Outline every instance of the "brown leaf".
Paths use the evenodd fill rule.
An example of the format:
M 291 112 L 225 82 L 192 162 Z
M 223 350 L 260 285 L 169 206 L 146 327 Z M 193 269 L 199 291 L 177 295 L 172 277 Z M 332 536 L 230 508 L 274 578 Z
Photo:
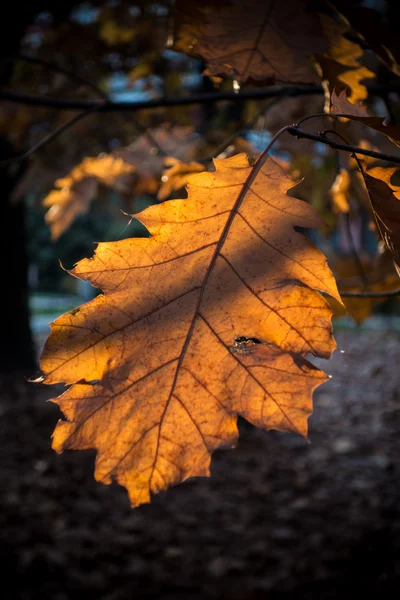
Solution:
M 135 186 L 135 193 L 157 194 L 159 183 L 164 168 L 165 154 L 172 160 L 178 160 L 193 161 L 201 143 L 200 136 L 196 135 L 191 127 L 173 126 L 164 125 L 153 129 L 149 128 L 146 134 L 140 136 L 130 145 L 115 152 L 115 155 L 120 157 L 127 163 L 132 165 L 138 174 L 138 179 Z M 162 149 L 160 153 L 158 148 Z
M 330 106 L 331 94 L 334 89 L 338 92 L 349 87 L 350 92 L 349 101 L 355 103 L 364 100 L 368 95 L 366 87 L 360 83 L 362 80 L 376 77 L 374 73 L 366 67 L 360 64 L 359 60 L 363 55 L 363 51 L 360 46 L 344 37 L 347 28 L 340 22 L 326 15 L 320 15 L 321 23 L 326 37 L 329 41 L 329 49 L 322 55 L 316 57 L 316 61 L 321 75 L 326 93 L 326 111 L 329 112 Z
M 323 34 L 317 13 L 307 10 L 307 2 L 300 0 L 287 0 L 283 2 L 251 0 L 247 2 L 236 0 L 225 3 L 215 0 L 208 0 L 196 6 L 185 0 L 177 0 L 178 39 L 175 44 L 176 49 L 192 54 L 201 55 L 208 63 L 207 73 L 212 76 L 219 75 L 231 76 L 243 83 L 250 80 L 257 83 L 270 83 L 274 81 L 301 83 L 316 81 L 316 74 L 312 65 L 311 56 L 316 53 L 323 53 L 328 47 L 328 43 Z
M 80 261 L 71 273 L 103 289 L 104 294 L 54 321 L 41 361 L 46 383 L 63 382 L 74 385 L 56 401 L 68 420 L 59 422 L 54 433 L 53 446 L 55 450 L 97 448 L 95 479 L 109 484 L 114 479 L 127 488 L 133 506 L 149 501 L 151 492 L 156 493 L 191 476 L 209 475 L 211 453 L 217 448 L 236 444 L 238 414 L 260 428 L 291 431 L 306 435 L 313 389 L 328 378 L 304 358 L 310 353 L 328 359 L 335 347 L 330 321 L 331 313 L 327 302 L 315 289 L 339 298 L 336 285 L 323 255 L 293 227 L 317 227 L 323 222 L 309 205 L 285 193 L 294 183 L 270 157 L 250 167 L 244 153 L 228 159 L 215 161 L 217 171 L 200 173 L 189 178 L 189 198 L 152 205 L 136 217 L 149 230 L 151 237 L 99 244 L 94 257 Z
M 391 20 L 383 17 L 382 12 L 369 7 L 362 6 L 362 3 L 356 1 L 352 2 L 347 1 L 340 4 L 340 12 L 344 15 L 351 25 L 362 37 L 366 42 L 371 50 L 381 59 L 383 63 L 397 75 L 400 75 L 400 47 L 397 26 L 397 19 Z M 386 5 L 380 5 L 380 8 Z
M 363 175 L 371 205 L 376 221 L 377 227 L 384 243 L 390 252 L 399 275 L 400 272 L 400 186 L 395 185 L 390 181 L 398 168 L 392 168 L 377 167 L 364 171 Z
M 120 158 L 104 154 L 94 158 L 86 158 L 69 173 L 66 177 L 56 180 L 55 185 L 57 189 L 51 191 L 44 199 L 42 205 L 49 208 L 45 216 L 46 221 L 50 226 L 53 241 L 58 239 L 60 235 L 66 231 L 77 216 L 87 212 L 93 199 L 97 195 L 99 183 L 113 187 L 121 192 L 126 189 L 127 181 L 126 176 L 132 175 L 134 168 Z
M 347 99 L 345 90 L 343 90 L 338 96 L 335 91 L 332 94 L 332 108 L 331 112 L 334 114 L 340 114 L 349 119 L 371 128 L 383 134 L 393 141 L 395 144 L 400 145 L 400 126 L 396 125 L 385 125 L 385 119 L 380 117 L 370 117 L 365 106 L 357 104 L 353 104 Z

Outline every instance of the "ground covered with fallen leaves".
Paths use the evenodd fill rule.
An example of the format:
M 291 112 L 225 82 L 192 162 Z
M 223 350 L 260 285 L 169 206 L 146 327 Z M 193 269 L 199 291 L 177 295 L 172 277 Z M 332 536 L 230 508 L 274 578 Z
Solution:
M 0 391 L 0 505 L 0 546 L 2 570 L 2 598 L 24 600 L 40 599 L 67 600 L 82 596 L 88 600 L 158 599 L 163 600 L 224 600 L 352 598 L 365 594 L 388 598 L 398 593 L 400 566 L 400 334 L 390 330 L 338 331 L 337 340 L 344 354 L 336 352 L 331 363 L 319 362 L 334 378 L 315 393 L 315 411 L 310 420 L 310 444 L 292 434 L 258 431 L 242 423 L 239 447 L 233 451 L 218 451 L 214 457 L 211 479 L 193 479 L 153 499 L 153 503 L 131 510 L 125 490 L 117 486 L 104 486 L 92 480 L 94 455 L 91 451 L 56 454 L 50 448 L 50 435 L 59 416 L 58 407 L 44 401 L 52 395 L 51 389 L 8 378 L 2 380 Z

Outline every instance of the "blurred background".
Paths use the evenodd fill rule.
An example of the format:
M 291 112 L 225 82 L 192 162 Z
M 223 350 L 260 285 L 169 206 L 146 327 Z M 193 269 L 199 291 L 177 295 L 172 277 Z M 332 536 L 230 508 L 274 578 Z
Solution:
M 152 504 L 131 510 L 125 489 L 94 482 L 94 452 L 54 454 L 49 438 L 60 415 L 57 406 L 46 401 L 64 391 L 27 381 L 39 375 L 38 359 L 54 318 L 93 298 L 99 291 L 66 273 L 79 259 L 92 256 L 96 243 L 148 234 L 131 216 L 156 202 L 185 197 L 187 176 L 212 167 L 212 160 L 244 152 L 254 161 L 281 127 L 312 113 L 323 113 L 325 98 L 318 83 L 290 96 L 276 97 L 250 84 L 248 97 L 242 97 L 239 82 L 203 76 L 204 62 L 174 49 L 174 2 L 47 2 L 38 0 L 25 4 L 7 22 L 7 38 L 1 41 L 0 153 L 2 284 L 0 354 L 0 532 L 4 598 L 68 600 L 81 593 L 90 599 L 121 600 L 133 598 L 171 599 L 348 598 L 365 592 L 391 597 L 400 579 L 400 407 L 399 403 L 400 307 L 397 297 L 346 300 L 346 310 L 334 304 L 336 337 L 339 349 L 328 364 L 315 360 L 333 379 L 316 391 L 308 442 L 291 434 L 258 431 L 240 420 L 241 439 L 235 451 L 218 451 L 213 459 L 211 480 L 193 479 L 154 498 Z M 311 203 L 326 220 L 325 229 L 304 232 L 323 250 L 342 290 L 391 291 L 399 288 L 397 273 L 374 228 L 365 188 L 353 159 L 322 144 L 286 136 L 280 138 L 270 152 L 298 185 L 293 194 Z M 353 123 L 338 123 L 337 131 L 353 144 L 396 154 L 388 139 Z M 399 91 L 369 94 L 367 109 L 395 123 L 400 121 Z M 397 80 L 366 50 L 363 59 L 381 81 L 396 89 Z M 400 16 L 394 3 L 375 2 L 381 18 L 394 24 Z M 170 106 L 162 100 L 212 94 L 206 102 Z M 315 132 L 327 127 L 323 116 L 303 128 Z M 160 101 L 160 106 L 136 109 L 134 103 Z M 101 111 L 98 102 L 119 103 L 115 110 Z

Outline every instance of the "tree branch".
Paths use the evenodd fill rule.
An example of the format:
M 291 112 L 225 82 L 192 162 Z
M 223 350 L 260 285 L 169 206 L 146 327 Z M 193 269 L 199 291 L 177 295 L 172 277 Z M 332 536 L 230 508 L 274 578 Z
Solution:
M 339 290 L 340 295 L 343 297 L 366 298 L 383 298 L 387 297 L 400 296 L 400 289 L 396 289 L 396 290 L 385 292 L 343 292 Z
M 308 139 L 325 144 L 335 149 L 347 151 L 355 154 L 355 153 L 376 158 L 382 160 L 395 163 L 400 164 L 400 156 L 391 155 L 366 149 L 359 147 L 337 142 L 326 137 L 326 136 L 309 133 L 297 127 L 292 126 L 287 128 L 287 132 L 295 137 Z
M 196 104 L 208 104 L 213 102 L 230 100 L 236 102 L 241 102 L 250 99 L 260 99 L 278 97 L 295 97 L 307 95 L 323 95 L 323 88 L 319 85 L 300 86 L 290 85 L 276 85 L 264 88 L 245 89 L 238 93 L 230 91 L 225 91 L 186 96 L 161 98 L 149 100 L 128 102 L 94 101 L 77 100 L 62 98 L 50 98 L 46 96 L 39 96 L 4 90 L 0 90 L 0 99 L 7 101 L 29 105 L 44 106 L 62 110 L 82 110 L 95 109 L 104 112 L 141 110 L 148 109 Z M 391 92 L 400 92 L 400 84 L 392 84 L 388 85 L 375 84 L 366 87 L 371 95 L 380 95 Z
M 0 99 L 23 104 L 50 107 L 57 109 L 72 110 L 86 110 L 90 108 L 95 108 L 104 112 L 127 111 L 196 104 L 209 104 L 217 101 L 230 100 L 237 102 L 245 101 L 249 99 L 262 99 L 272 97 L 284 97 L 323 94 L 322 86 L 272 86 L 267 88 L 243 90 L 239 93 L 228 91 L 205 93 L 195 95 L 175 97 L 163 97 L 156 99 L 130 102 L 94 101 L 77 100 L 57 98 L 50 98 L 46 96 L 38 96 L 0 89 Z

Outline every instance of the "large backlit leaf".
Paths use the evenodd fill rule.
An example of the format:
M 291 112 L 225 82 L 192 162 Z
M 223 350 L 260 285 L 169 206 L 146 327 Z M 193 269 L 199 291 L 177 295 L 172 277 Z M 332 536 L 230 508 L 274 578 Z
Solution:
M 308 354 L 328 358 L 336 346 L 331 331 L 331 310 L 319 290 L 339 299 L 335 282 L 324 257 L 295 227 L 313 227 L 321 225 L 321 219 L 308 204 L 285 194 L 294 184 L 271 157 L 250 167 L 244 153 L 228 159 L 215 161 L 216 171 L 197 174 L 189 179 L 188 198 L 151 206 L 137 216 L 152 236 L 99 245 L 93 258 L 80 261 L 71 273 L 101 288 L 104 294 L 54 321 L 41 361 L 45 383 L 63 382 L 74 385 L 56 401 L 66 417 L 55 429 L 53 445 L 55 450 L 97 448 L 95 477 L 106 484 L 116 480 L 127 488 L 133 506 L 149 501 L 151 492 L 155 493 L 192 476 L 209 474 L 211 454 L 217 448 L 236 444 L 238 414 L 257 426 L 307 434 L 307 419 L 312 409 L 312 391 L 328 377 L 305 359 Z

